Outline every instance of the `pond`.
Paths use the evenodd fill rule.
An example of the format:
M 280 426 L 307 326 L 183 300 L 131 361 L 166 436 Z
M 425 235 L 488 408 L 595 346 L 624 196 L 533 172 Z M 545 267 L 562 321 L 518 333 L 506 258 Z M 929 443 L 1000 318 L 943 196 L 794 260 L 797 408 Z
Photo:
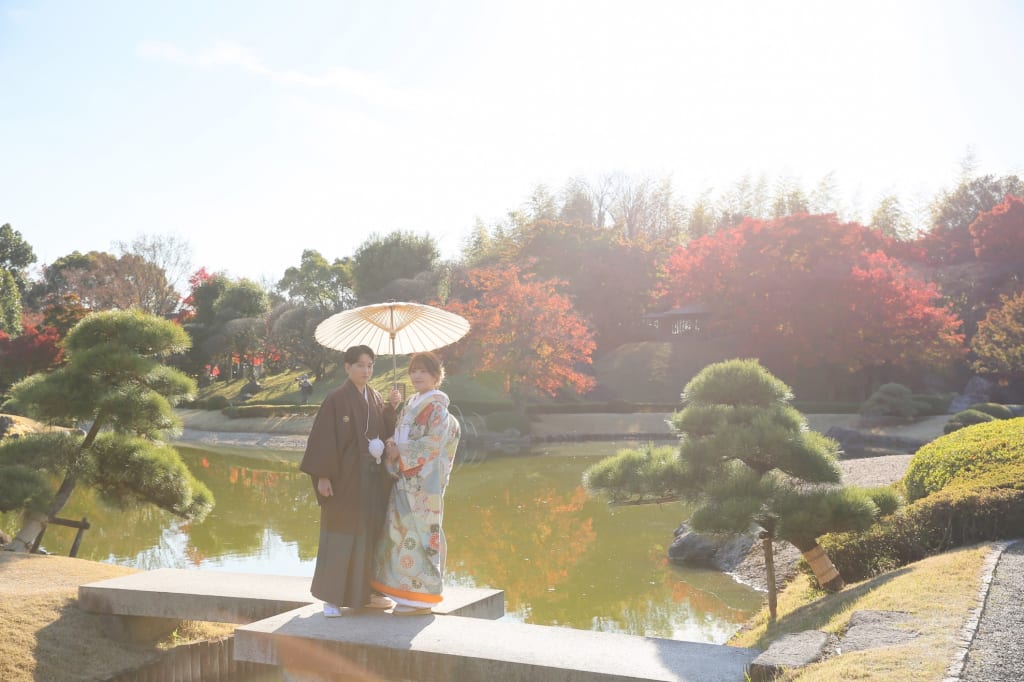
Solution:
M 590 497 L 580 483 L 584 469 L 628 443 L 594 442 L 536 446 L 520 454 L 488 457 L 457 463 L 447 494 L 444 523 L 449 545 L 447 583 L 505 589 L 507 620 L 723 644 L 759 606 L 763 596 L 718 572 L 678 567 L 666 561 L 667 546 L 685 511 L 679 503 L 611 508 L 603 499 Z M 254 449 L 179 449 L 188 466 L 214 493 L 218 505 L 201 523 L 188 523 L 151 506 L 121 512 L 104 506 L 90 490 L 79 488 L 61 515 L 66 518 L 88 517 L 92 527 L 85 533 L 78 557 L 147 569 L 174 567 L 266 574 L 312 576 L 317 547 L 318 514 L 309 479 L 296 468 L 300 453 Z M 50 553 L 68 554 L 75 530 L 51 525 L 42 545 Z M 0 517 L 4 527 L 13 529 L 14 518 Z

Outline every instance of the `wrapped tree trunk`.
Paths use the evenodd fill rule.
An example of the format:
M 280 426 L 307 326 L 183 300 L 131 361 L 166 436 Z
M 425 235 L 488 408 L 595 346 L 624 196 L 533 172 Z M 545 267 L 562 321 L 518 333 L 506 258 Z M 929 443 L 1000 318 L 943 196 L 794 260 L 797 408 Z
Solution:
M 799 546 L 804 558 L 810 566 L 819 585 L 827 591 L 838 591 L 845 587 L 845 582 L 831 561 L 828 555 L 821 546 L 816 543 L 808 549 Z
M 10 551 L 25 552 L 30 551 L 36 539 L 44 529 L 49 519 L 47 514 L 36 512 L 27 514 L 21 528 L 16 536 L 5 548 Z

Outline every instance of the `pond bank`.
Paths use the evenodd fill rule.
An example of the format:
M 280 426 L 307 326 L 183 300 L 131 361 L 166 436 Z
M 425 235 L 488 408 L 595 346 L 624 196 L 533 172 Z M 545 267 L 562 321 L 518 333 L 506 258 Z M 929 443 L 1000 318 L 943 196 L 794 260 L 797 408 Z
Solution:
M 218 411 L 190 410 L 177 410 L 186 430 L 180 440 L 187 442 L 200 442 L 213 440 L 234 441 L 238 446 L 250 443 L 255 447 L 277 447 L 260 443 L 259 435 L 278 439 L 286 446 L 281 449 L 302 449 L 313 422 L 313 416 L 297 415 L 263 418 L 229 418 Z M 660 413 L 617 414 L 557 414 L 536 416 L 531 424 L 532 436 L 538 440 L 560 439 L 575 440 L 618 438 L 655 437 L 672 438 L 672 433 L 667 422 L 671 413 Z M 948 419 L 946 415 L 933 416 L 907 423 L 864 426 L 856 414 L 806 414 L 810 429 L 824 433 L 833 427 L 858 430 L 870 434 L 902 437 L 928 441 L 942 434 L 942 428 Z

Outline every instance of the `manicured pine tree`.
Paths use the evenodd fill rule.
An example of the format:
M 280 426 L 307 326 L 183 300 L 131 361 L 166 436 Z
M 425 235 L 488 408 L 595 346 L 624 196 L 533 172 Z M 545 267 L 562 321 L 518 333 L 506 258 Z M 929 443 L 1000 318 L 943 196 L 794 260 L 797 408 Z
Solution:
M 689 522 L 696 531 L 719 533 L 746 533 L 755 524 L 765 552 L 770 618 L 776 618 L 776 590 L 772 541 L 779 540 L 792 542 L 809 562 L 820 585 L 831 590 L 841 589 L 845 583 L 815 539 L 824 533 L 864 529 L 872 523 L 878 511 L 869 491 L 841 486 L 836 442 L 808 429 L 804 417 L 788 403 L 793 398 L 790 388 L 753 360 L 732 360 L 707 366 L 686 385 L 683 394 L 684 408 L 672 416 L 672 424 L 681 437 L 677 458 L 670 469 L 655 448 L 637 462 L 637 453 L 623 452 L 587 471 L 586 479 L 590 488 L 607 491 L 614 497 L 664 493 L 642 470 L 649 468 L 683 499 L 696 505 Z
M 68 426 L 85 425 L 86 433 L 68 430 L 28 435 L 0 444 L 0 511 L 25 510 L 25 522 L 7 550 L 28 551 L 47 523 L 60 512 L 79 483 L 95 488 L 105 500 L 123 508 L 149 502 L 184 518 L 202 518 L 214 505 L 211 491 L 193 477 L 174 448 L 160 440 L 165 433 L 180 426 L 172 406 L 195 393 L 195 381 L 162 363 L 167 354 L 185 351 L 191 343 L 187 333 L 171 321 L 137 311 L 110 311 L 88 315 L 71 330 L 65 339 L 66 363 L 51 373 L 32 375 L 13 386 L 7 409 L 49 424 Z M 62 482 L 55 491 L 51 482 L 55 478 Z

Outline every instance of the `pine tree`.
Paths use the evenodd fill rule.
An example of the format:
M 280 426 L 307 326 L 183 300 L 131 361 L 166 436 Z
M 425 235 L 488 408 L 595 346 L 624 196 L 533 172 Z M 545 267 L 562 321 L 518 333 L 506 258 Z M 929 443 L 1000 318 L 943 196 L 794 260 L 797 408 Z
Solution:
M 878 512 L 869 491 L 841 486 L 836 442 L 807 428 L 804 417 L 788 403 L 793 398 L 790 388 L 753 360 L 732 360 L 707 366 L 688 383 L 683 392 L 684 408 L 672 416 L 672 424 L 681 437 L 677 457 L 670 470 L 652 449 L 649 466 L 635 453 L 624 452 L 588 471 L 585 479 L 591 488 L 608 491 L 612 496 L 663 494 L 664 487 L 652 486 L 649 475 L 638 473 L 650 469 L 682 498 L 696 505 L 688 524 L 698 532 L 746 533 L 754 523 L 762 541 L 766 564 L 770 618 L 776 617 L 776 590 L 772 542 L 783 539 L 795 545 L 809 562 L 820 585 L 831 590 L 841 589 L 845 583 L 815 539 L 824 533 L 863 529 L 871 524 Z
M 87 433 L 68 430 L 28 435 L 0 444 L 0 511 L 25 510 L 25 520 L 22 529 L 6 549 L 27 552 L 50 519 L 60 513 L 78 484 L 94 487 L 105 500 L 121 508 L 149 502 L 184 518 L 202 518 L 214 504 L 210 491 L 190 473 L 175 449 L 159 439 L 180 425 L 172 406 L 195 393 L 195 382 L 162 362 L 165 355 L 186 350 L 191 340 L 177 324 L 139 311 L 115 311 L 90 314 L 75 326 L 65 339 L 66 364 L 51 373 L 31 375 L 11 388 L 11 399 L 5 408 L 49 424 L 69 426 L 86 423 Z M 62 480 L 56 491 L 50 482 L 54 477 Z

